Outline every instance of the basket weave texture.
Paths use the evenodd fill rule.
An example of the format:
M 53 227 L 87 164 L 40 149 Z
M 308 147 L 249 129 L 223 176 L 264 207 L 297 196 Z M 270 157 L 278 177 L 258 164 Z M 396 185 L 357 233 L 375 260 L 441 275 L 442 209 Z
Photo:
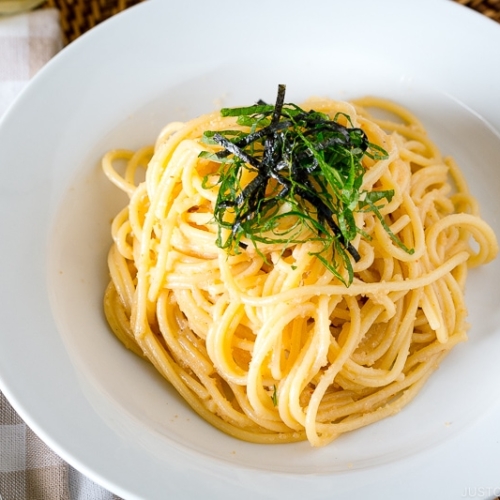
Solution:
M 69 43 L 77 38 L 84 33 L 98 24 L 123 10 L 141 2 L 142 0 L 48 0 L 41 6 L 46 7 L 54 7 L 59 9 L 61 18 L 61 25 L 63 32 L 65 44 Z
M 54 7 L 59 9 L 61 16 L 61 22 L 66 44 L 72 41 L 96 25 L 123 10 L 141 2 L 142 0 L 48 0 L 42 5 L 45 7 Z M 465 5 L 491 18 L 496 21 L 500 22 L 500 0 L 454 0 L 460 4 Z
M 500 22 L 500 0 L 454 0 L 460 4 L 465 5 L 489 17 L 498 22 Z

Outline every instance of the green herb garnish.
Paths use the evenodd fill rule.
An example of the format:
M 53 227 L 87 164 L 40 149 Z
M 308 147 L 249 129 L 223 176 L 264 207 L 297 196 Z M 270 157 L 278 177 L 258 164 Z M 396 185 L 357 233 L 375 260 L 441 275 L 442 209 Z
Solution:
M 278 403 L 277 389 L 276 385 L 273 385 L 273 393 L 271 397 L 273 404 L 273 406 L 277 407 Z
M 276 102 L 273 106 L 259 100 L 254 106 L 221 109 L 221 115 L 236 117 L 238 125 L 249 128 L 245 131 L 238 130 L 206 131 L 202 139 L 205 143 L 219 145 L 223 149 L 216 153 L 204 152 L 199 156 L 221 163 L 215 180 L 219 188 L 214 214 L 219 229 L 216 244 L 230 253 L 237 253 L 251 242 L 259 252 L 258 243 L 291 245 L 311 241 L 319 241 L 319 250 L 313 253 L 333 274 L 348 287 L 352 282 L 354 273 L 351 259 L 358 261 L 361 257 L 351 242 L 361 230 L 355 224 L 354 212 L 358 210 L 373 210 L 379 218 L 380 213 L 375 203 L 385 199 L 390 202 L 394 194 L 393 190 L 370 192 L 361 190 L 365 168 L 361 162 L 365 155 L 375 160 L 387 158 L 387 153 L 380 147 L 369 142 L 363 130 L 338 123 L 341 117 L 351 126 L 350 118 L 342 113 L 332 118 L 324 113 L 304 110 L 294 104 L 285 104 L 285 85 L 279 85 Z M 347 279 L 341 269 L 347 270 Z M 208 175 L 205 184 L 209 183 Z

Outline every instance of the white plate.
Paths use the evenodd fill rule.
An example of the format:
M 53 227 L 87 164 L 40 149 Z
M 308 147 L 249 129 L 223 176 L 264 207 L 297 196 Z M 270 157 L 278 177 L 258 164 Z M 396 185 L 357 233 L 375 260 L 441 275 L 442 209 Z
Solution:
M 304 443 L 279 446 L 252 445 L 229 438 L 202 422 L 147 365 L 122 348 L 109 333 L 102 314 L 102 294 L 107 278 L 105 258 L 109 242 L 109 219 L 125 201 L 104 178 L 98 162 L 104 151 L 114 147 L 134 148 L 152 142 L 165 122 L 193 117 L 218 107 L 273 98 L 278 83 L 287 83 L 287 100 L 298 102 L 313 94 L 345 99 L 371 93 L 392 98 L 411 108 L 423 121 L 443 152 L 457 158 L 482 206 L 484 216 L 500 235 L 499 210 L 500 104 L 499 25 L 466 8 L 446 0 L 265 1 L 239 3 L 229 0 L 166 2 L 152 0 L 125 11 L 74 42 L 41 71 L 0 122 L 0 252 L 1 258 L 0 367 L 1 387 L 28 424 L 66 460 L 105 487 L 126 498 L 162 499 L 167 498 L 357 498 L 454 499 L 500 495 L 499 457 L 500 427 L 500 330 L 500 259 L 471 274 L 467 290 L 471 327 L 469 342 L 456 348 L 412 404 L 396 416 L 346 436 L 319 451 Z

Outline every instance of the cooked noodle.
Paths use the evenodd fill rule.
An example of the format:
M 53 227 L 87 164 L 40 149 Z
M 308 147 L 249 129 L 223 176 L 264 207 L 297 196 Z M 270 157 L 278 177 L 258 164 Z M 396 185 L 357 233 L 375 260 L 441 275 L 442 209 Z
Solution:
M 354 281 L 347 288 L 315 256 L 317 241 L 294 244 L 285 249 L 282 244 L 247 246 L 234 256 L 216 245 L 217 226 L 212 221 L 218 186 L 206 187 L 203 180 L 218 169 L 212 161 L 198 157 L 201 152 L 218 147 L 200 143 L 202 131 L 239 128 L 234 118 L 223 118 L 217 113 L 165 127 L 155 146 L 136 151 L 112 150 L 102 160 L 107 177 L 129 196 L 129 203 L 112 221 L 112 244 L 108 260 L 111 279 L 104 298 L 106 317 L 113 331 L 126 347 L 148 359 L 199 415 L 221 430 L 240 439 L 262 443 L 282 443 L 307 439 L 313 446 L 322 446 L 345 433 L 392 415 L 412 400 L 452 347 L 468 338 L 464 289 L 468 268 L 490 262 L 499 250 L 493 230 L 480 218 L 478 206 L 453 158 L 443 158 L 419 121 L 406 110 L 390 102 L 367 97 L 350 104 L 315 98 L 302 106 L 335 116 L 339 110 L 349 116 L 353 125 L 364 130 L 369 140 L 389 153 L 387 160 L 364 159 L 363 189 L 394 189 L 394 197 L 379 209 L 387 225 L 413 255 L 396 244 L 372 211 L 355 212 L 357 226 L 363 230 L 353 242 L 361 257 L 354 265 Z M 368 113 L 372 108 L 392 113 L 394 119 L 378 119 Z M 122 176 L 117 165 L 127 163 Z M 145 181 L 137 171 L 145 168 Z

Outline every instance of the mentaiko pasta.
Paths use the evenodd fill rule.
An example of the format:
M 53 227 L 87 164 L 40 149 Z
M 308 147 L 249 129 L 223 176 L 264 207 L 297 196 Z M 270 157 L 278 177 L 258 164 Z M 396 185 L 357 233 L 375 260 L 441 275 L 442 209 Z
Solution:
M 220 236 L 231 236 L 231 229 L 218 227 L 214 219 L 220 186 L 215 180 L 221 167 L 214 159 L 221 146 L 202 139 L 207 131 L 231 130 L 249 133 L 248 126 L 218 112 L 183 123 L 170 123 L 161 133 L 155 146 L 136 151 L 112 150 L 103 158 L 103 168 L 109 179 L 129 196 L 129 203 L 116 215 L 111 228 L 113 241 L 108 260 L 111 279 L 104 298 L 105 315 L 113 331 L 126 347 L 149 360 L 198 414 L 219 429 L 240 439 L 262 443 L 282 443 L 307 439 L 314 446 L 324 445 L 342 434 L 394 414 L 410 402 L 453 346 L 467 339 L 466 307 L 463 295 L 468 268 L 487 263 L 495 257 L 499 248 L 493 231 L 480 217 L 478 206 L 453 158 L 443 158 L 419 121 L 408 110 L 382 99 L 366 98 L 350 103 L 311 98 L 301 108 L 327 114 L 331 119 L 360 130 L 386 155 L 362 156 L 364 172 L 359 192 L 389 192 L 393 195 L 378 201 L 374 210 L 364 209 L 362 199 L 352 211 L 357 230 L 352 242 L 357 258 L 348 257 L 353 272 L 350 281 L 344 268 L 325 265 L 319 238 L 270 242 L 252 241 L 243 236 L 231 252 L 220 244 Z M 240 179 L 243 189 L 256 178 L 249 168 Z M 392 120 L 375 118 L 376 109 L 393 114 Z M 279 222 L 293 227 L 293 211 Z M 139 182 L 137 170 L 145 167 L 145 179 Z M 124 173 L 117 167 L 125 162 Z

